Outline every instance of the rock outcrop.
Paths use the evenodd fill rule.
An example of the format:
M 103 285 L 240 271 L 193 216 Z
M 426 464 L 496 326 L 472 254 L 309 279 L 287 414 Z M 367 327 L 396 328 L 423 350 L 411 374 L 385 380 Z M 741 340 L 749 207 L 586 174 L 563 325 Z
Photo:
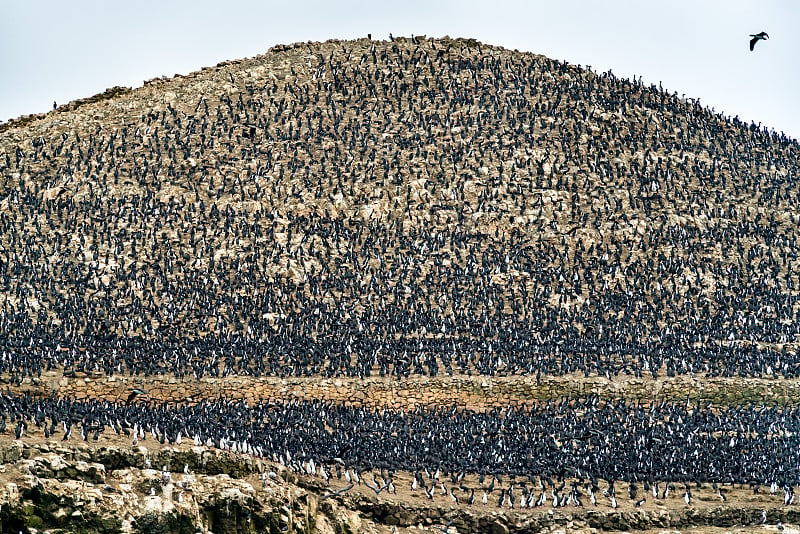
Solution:
M 665 529 L 679 530 L 699 526 L 730 527 L 764 524 L 764 513 L 768 524 L 800 523 L 800 510 L 751 502 L 724 506 L 702 503 L 697 507 L 669 507 L 653 510 L 604 510 L 597 508 L 502 510 L 480 507 L 450 507 L 422 504 L 398 497 L 381 498 L 356 490 L 328 499 L 329 486 L 316 478 L 300 477 L 277 464 L 205 447 L 169 447 L 157 449 L 107 446 L 57 446 L 16 441 L 0 445 L 0 481 L 0 532 L 27 532 L 143 533 L 148 532 L 195 533 L 198 526 L 211 533 L 295 532 L 329 534 L 372 532 L 392 532 L 392 528 L 434 530 L 450 527 L 448 532 L 534 533 L 541 532 L 584 532 Z

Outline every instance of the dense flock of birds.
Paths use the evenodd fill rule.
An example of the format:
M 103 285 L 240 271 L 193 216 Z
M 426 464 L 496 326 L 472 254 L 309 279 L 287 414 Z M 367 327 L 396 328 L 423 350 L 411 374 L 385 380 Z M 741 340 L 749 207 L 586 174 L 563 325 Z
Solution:
M 535 375 L 596 374 L 799 377 L 798 330 L 800 324 L 798 244 L 800 144 L 785 135 L 721 115 L 675 93 L 578 66 L 462 40 L 412 38 L 279 46 L 264 57 L 223 65 L 78 109 L 74 116 L 55 112 L 23 129 L 0 130 L 0 379 L 17 385 L 53 369 L 66 375 L 285 376 Z M 763 484 L 787 489 L 798 484 L 797 410 L 605 403 L 593 399 L 479 413 L 457 410 L 373 411 L 322 403 L 249 405 L 219 400 L 178 407 L 4 396 L 2 431 L 22 436 L 32 424 L 66 440 L 76 428 L 87 441 L 110 429 L 136 440 L 149 433 L 164 444 L 187 440 L 273 459 L 301 472 L 356 478 L 367 469 L 382 472 L 371 481 L 377 494 L 390 487 L 394 470 L 410 470 L 417 489 L 464 499 L 444 484 L 470 471 L 488 481 L 517 477 L 495 497 L 501 505 L 596 500 L 602 479 L 610 503 L 617 479 L 664 494 L 676 482 L 688 500 L 692 482 Z
M 57 111 L 35 126 L 0 133 L 0 372 L 17 382 L 50 367 L 71 373 L 210 375 L 349 376 L 457 373 L 476 374 L 686 374 L 797 377 L 800 373 L 798 344 L 798 142 L 780 134 L 718 114 L 658 88 L 546 58 L 469 43 L 416 38 L 389 42 L 363 40 L 287 47 L 258 58 L 151 86 L 95 106 L 112 121 L 83 116 L 61 120 Z
M 363 484 L 377 494 L 395 492 L 394 472 L 413 472 L 410 489 L 432 500 L 438 493 L 472 505 L 476 497 L 486 502 L 497 482 L 497 504 L 522 507 L 595 504 L 603 491 L 614 508 L 615 482 L 626 481 L 632 500 L 661 499 L 691 491 L 690 487 L 713 484 L 721 500 L 725 500 L 723 484 L 749 486 L 756 493 L 768 486 L 773 494 L 782 487 L 786 505 L 794 503 L 794 486 L 799 485 L 800 408 L 733 407 L 722 410 L 688 403 L 654 403 L 648 406 L 621 401 L 601 401 L 595 397 L 542 404 L 531 407 L 496 409 L 483 413 L 457 409 L 374 410 L 331 404 L 323 401 L 249 405 L 240 401 L 205 400 L 194 406 L 174 406 L 140 403 L 118 403 L 6 395 L 0 397 L 0 433 L 14 432 L 18 439 L 41 432 L 50 440 L 98 440 L 102 432 L 115 432 L 135 445 L 149 436 L 163 444 L 192 443 L 251 455 L 279 463 L 300 474 L 321 477 L 339 492 L 346 484 Z M 463 486 L 467 474 L 478 475 L 480 488 Z

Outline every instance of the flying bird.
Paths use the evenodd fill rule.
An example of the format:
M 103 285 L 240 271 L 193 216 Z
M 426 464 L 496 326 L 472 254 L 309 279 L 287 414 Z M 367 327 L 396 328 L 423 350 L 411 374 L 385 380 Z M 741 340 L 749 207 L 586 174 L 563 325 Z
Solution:
M 353 488 L 353 484 L 351 483 L 338 490 L 322 495 L 319 499 L 320 501 L 340 495 L 343 493 L 348 491 Z
M 749 36 L 753 38 L 750 41 L 750 51 L 753 51 L 756 44 L 759 40 L 765 40 L 769 39 L 769 35 L 765 32 L 763 31 L 756 34 L 752 34 Z

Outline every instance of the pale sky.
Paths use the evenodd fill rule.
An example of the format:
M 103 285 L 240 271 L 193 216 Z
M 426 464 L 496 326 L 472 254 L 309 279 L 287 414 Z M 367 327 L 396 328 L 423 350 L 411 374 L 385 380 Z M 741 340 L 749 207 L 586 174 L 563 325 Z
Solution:
M 114 85 L 139 87 L 145 79 L 188 73 L 219 62 L 262 54 L 272 45 L 302 41 L 365 37 L 386 39 L 389 34 L 467 37 L 512 49 L 538 53 L 575 64 L 590 65 L 597 72 L 610 70 L 622 77 L 642 76 L 646 84 L 661 82 L 666 89 L 694 98 L 719 112 L 757 122 L 800 139 L 800 0 L 611 0 L 489 1 L 347 0 L 287 1 L 265 0 L 101 0 L 0 0 L 0 121 L 51 109 L 54 100 L 60 104 L 99 93 Z M 759 42 L 754 52 L 748 50 L 749 35 L 764 30 L 771 40 Z

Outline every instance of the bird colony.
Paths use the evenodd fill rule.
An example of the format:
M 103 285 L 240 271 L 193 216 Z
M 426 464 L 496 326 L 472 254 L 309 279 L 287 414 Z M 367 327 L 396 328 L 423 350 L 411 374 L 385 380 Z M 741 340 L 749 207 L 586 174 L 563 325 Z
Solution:
M 419 376 L 607 378 L 733 377 L 771 382 L 800 377 L 799 144 L 783 134 L 719 114 L 692 99 L 586 67 L 464 40 L 413 38 L 299 44 L 274 48 L 263 56 L 229 63 L 28 120 L 0 127 L 0 377 L 7 385 L 0 401 L 2 440 L 43 434 L 47 439 L 92 441 L 111 433 L 170 444 L 185 442 L 255 455 L 325 480 L 334 499 L 363 483 L 380 497 L 395 491 L 394 473 L 411 473 L 410 490 L 446 505 L 613 507 L 620 501 L 668 500 L 691 507 L 694 484 L 712 484 L 722 501 L 730 484 L 764 485 L 791 507 L 800 477 L 800 415 L 794 399 L 781 406 L 714 406 L 693 402 L 607 400 L 592 396 L 481 410 L 451 408 L 377 409 L 318 400 L 248 403 L 218 397 L 166 405 L 147 397 L 147 378 L 165 374 L 183 381 L 248 377 L 374 379 L 404 382 Z M 143 386 L 121 401 L 32 396 L 21 391 L 48 373 L 71 380 L 137 376 Z

